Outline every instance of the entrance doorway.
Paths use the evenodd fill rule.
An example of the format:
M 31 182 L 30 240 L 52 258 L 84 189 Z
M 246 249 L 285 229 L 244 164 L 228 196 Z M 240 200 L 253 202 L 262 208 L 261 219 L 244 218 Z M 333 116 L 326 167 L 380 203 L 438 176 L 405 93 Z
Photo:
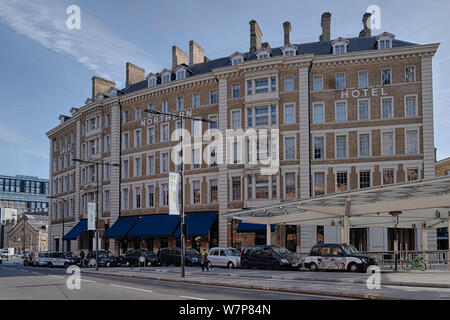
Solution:
M 297 226 L 293 225 L 286 225 L 285 234 L 286 235 L 285 244 L 286 248 L 292 252 L 296 252 L 297 244 Z
M 412 250 L 416 250 L 416 234 L 415 229 L 406 229 L 398 228 L 398 240 L 399 250 L 401 251 Z M 388 250 L 390 251 L 394 251 L 395 228 L 389 228 L 388 231 Z
M 366 228 L 351 228 L 350 231 L 350 244 L 354 246 L 358 251 L 369 251 L 368 246 L 368 229 Z

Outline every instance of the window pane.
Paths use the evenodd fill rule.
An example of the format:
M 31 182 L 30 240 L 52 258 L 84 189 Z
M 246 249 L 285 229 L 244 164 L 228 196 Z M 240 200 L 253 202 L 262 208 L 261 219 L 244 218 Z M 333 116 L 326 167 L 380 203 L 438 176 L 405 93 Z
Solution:
M 394 151 L 393 146 L 393 133 L 391 132 L 384 132 L 382 135 L 382 145 L 383 155 L 393 155 Z
M 336 157 L 339 158 L 345 158 L 347 155 L 347 151 L 346 136 L 337 136 L 336 139 L 336 150 L 337 152 Z
M 323 159 L 324 157 L 324 137 L 314 137 L 314 159 Z
M 369 120 L 369 101 L 367 100 L 360 100 L 358 103 L 358 112 L 359 120 Z
M 370 171 L 361 171 L 359 176 L 360 188 L 369 188 L 371 184 L 370 179 Z
M 285 176 L 285 190 L 286 198 L 295 198 L 296 196 L 296 190 L 295 185 L 296 187 L 295 178 L 295 173 L 286 173 Z
M 313 81 L 313 90 L 316 91 L 322 91 L 323 89 L 323 80 L 322 76 L 314 76 Z
M 416 97 L 414 96 L 409 96 L 405 98 L 406 108 L 406 117 L 416 117 L 417 115 L 417 110 Z
M 324 123 L 324 108 L 323 104 L 316 104 L 318 105 L 314 105 L 313 123 L 317 124 Z
M 293 137 L 289 137 L 285 138 L 285 160 L 295 159 L 295 138 Z
M 337 73 L 336 76 L 336 89 L 344 89 L 346 85 L 345 82 L 345 73 Z
M 390 98 L 385 98 L 387 99 L 382 99 L 382 119 L 389 119 L 393 118 L 392 99 Z
M 406 134 L 406 142 L 407 148 L 406 153 L 409 154 L 417 154 L 418 152 L 418 136 L 417 131 L 413 130 L 415 131 L 407 131 Z
M 314 194 L 315 196 L 324 195 L 325 193 L 325 173 L 323 172 L 316 173 L 318 172 L 314 173 Z
M 294 105 L 286 105 L 285 108 L 285 115 L 284 113 L 285 118 L 284 123 L 287 124 L 294 124 L 295 122 L 295 110 Z
M 346 108 L 346 104 L 345 102 L 341 102 L 336 104 L 336 122 L 345 122 L 347 117 Z
M 367 87 L 368 85 L 368 72 L 366 71 L 360 71 L 358 74 L 358 86 L 361 87 Z
M 359 137 L 359 153 L 360 157 L 367 157 L 370 155 L 369 148 L 370 135 L 368 134 L 361 134 Z
M 336 178 L 337 192 L 341 192 L 346 191 L 348 190 L 347 173 L 348 172 L 339 172 L 336 174 Z
M 294 91 L 294 77 L 290 76 L 289 77 L 285 77 L 285 84 L 284 82 L 285 87 L 285 91 Z
M 393 184 L 394 182 L 394 169 L 384 169 L 383 172 L 383 184 L 385 185 L 389 184 Z

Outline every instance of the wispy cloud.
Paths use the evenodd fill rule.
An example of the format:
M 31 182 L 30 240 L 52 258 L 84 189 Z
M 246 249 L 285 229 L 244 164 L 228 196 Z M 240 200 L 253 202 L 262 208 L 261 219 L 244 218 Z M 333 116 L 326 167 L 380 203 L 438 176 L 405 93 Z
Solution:
M 21 135 L 17 132 L 10 129 L 2 125 L 0 125 L 0 141 L 6 142 L 6 143 L 14 145 L 23 145 L 32 144 L 31 140 Z
M 133 43 L 119 36 L 95 20 L 81 6 L 81 30 L 71 30 L 67 28 L 66 21 L 69 16 L 66 12 L 67 7 L 72 4 L 64 0 L 42 0 L 38 1 L 18 0 L 0 0 L 0 18 L 18 33 L 25 35 L 47 48 L 63 54 L 68 54 L 96 74 L 113 81 L 121 85 L 120 81 L 124 76 L 124 68 L 125 62 L 129 61 L 153 70 L 161 68 L 157 65 L 152 63 L 150 55 L 136 47 Z

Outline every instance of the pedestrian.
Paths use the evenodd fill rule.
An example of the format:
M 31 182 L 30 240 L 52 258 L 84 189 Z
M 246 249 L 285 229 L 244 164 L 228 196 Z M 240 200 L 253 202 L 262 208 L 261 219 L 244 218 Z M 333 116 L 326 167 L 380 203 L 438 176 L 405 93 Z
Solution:
M 208 254 L 207 253 L 205 248 L 204 248 L 202 253 L 201 254 L 201 259 L 202 273 L 206 267 L 208 273 L 209 271 Z
M 80 252 L 80 267 L 82 267 L 84 262 L 85 254 L 83 250 Z

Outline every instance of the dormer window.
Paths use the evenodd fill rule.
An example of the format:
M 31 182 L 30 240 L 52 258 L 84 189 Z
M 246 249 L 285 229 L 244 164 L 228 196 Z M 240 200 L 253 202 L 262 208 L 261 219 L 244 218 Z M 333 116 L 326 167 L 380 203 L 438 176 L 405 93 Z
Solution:
M 287 57 L 290 56 L 296 56 L 298 48 L 295 46 L 291 45 L 287 45 L 281 48 L 283 55 Z
M 176 80 L 184 79 L 185 77 L 186 72 L 183 68 L 183 70 L 180 70 L 176 72 Z
M 171 78 L 171 76 L 170 72 L 165 72 L 167 73 L 163 73 L 162 76 L 162 82 L 163 84 L 166 83 L 170 82 Z
M 257 59 L 265 59 L 270 57 L 271 53 L 270 49 L 264 48 L 259 49 L 256 53 L 257 57 Z
M 108 94 L 110 97 L 118 95 L 117 94 L 117 90 L 115 88 L 111 88 L 109 92 L 108 93 Z
M 230 57 L 232 64 L 233 65 L 237 65 L 235 64 L 241 63 L 245 60 L 244 55 L 239 52 L 236 52 L 231 56 Z
M 349 41 L 344 39 L 340 37 L 341 38 L 339 38 L 331 42 L 333 49 L 333 54 L 343 54 L 348 52 L 348 45 Z
M 388 49 L 392 48 L 392 42 L 395 37 L 395 35 L 385 32 L 384 33 L 378 36 L 377 38 L 378 48 L 379 50 Z
M 148 81 L 148 85 L 149 87 L 153 87 L 156 86 L 157 82 L 157 81 L 156 77 L 150 77 Z
M 104 95 L 100 93 L 99 93 L 96 98 L 97 101 L 100 101 L 104 99 Z

